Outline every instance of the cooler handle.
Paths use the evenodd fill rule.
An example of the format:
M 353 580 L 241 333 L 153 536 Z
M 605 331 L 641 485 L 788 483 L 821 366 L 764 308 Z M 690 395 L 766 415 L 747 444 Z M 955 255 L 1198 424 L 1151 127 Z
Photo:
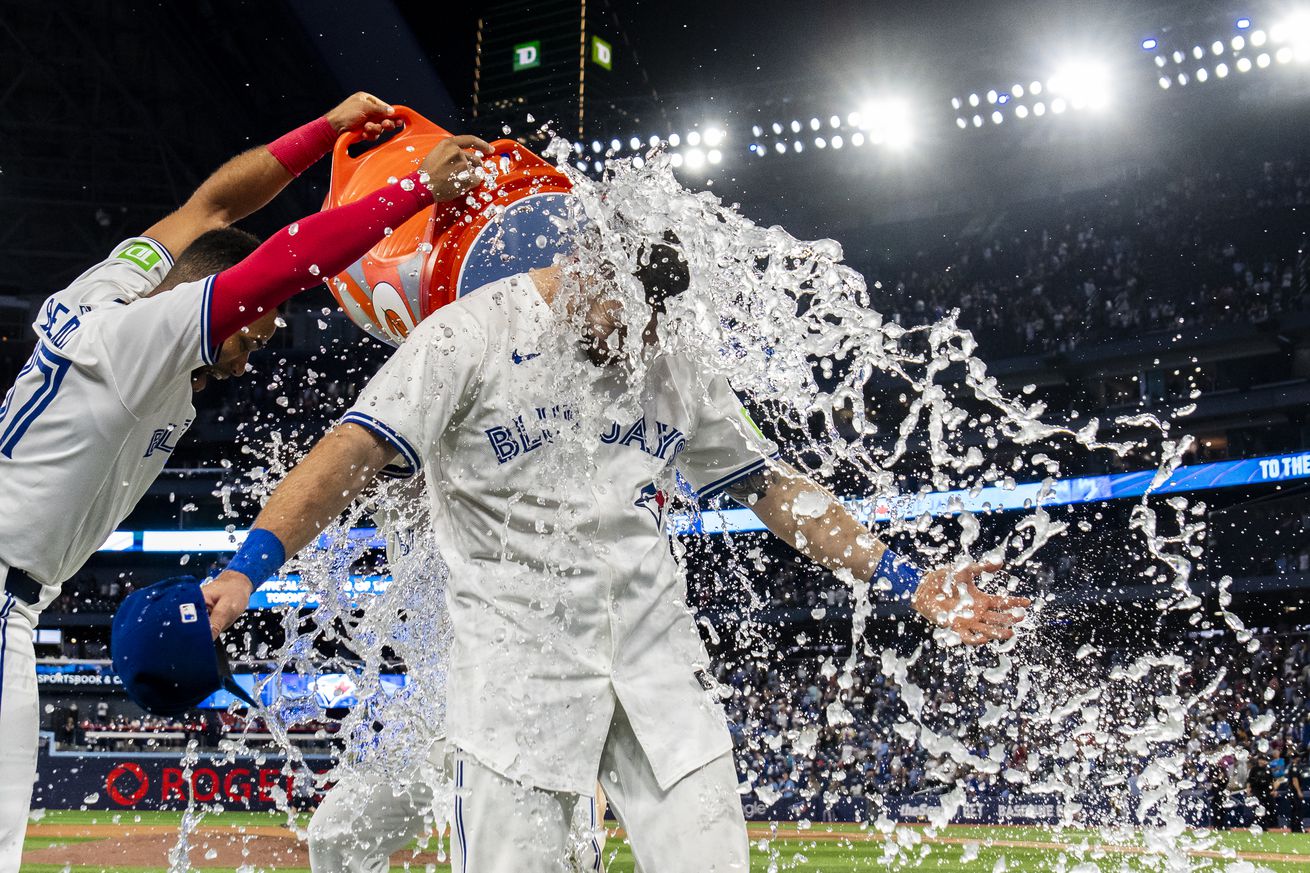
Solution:
M 403 127 L 387 141 L 386 146 L 403 141 L 418 134 L 435 134 L 442 139 L 453 135 L 406 106 L 395 105 L 392 119 L 403 123 Z M 363 131 L 347 131 L 338 137 L 333 149 L 332 166 L 332 188 L 337 189 L 339 171 L 343 173 L 349 162 L 362 160 L 372 153 L 371 149 L 354 158 L 348 152 L 349 147 L 364 140 Z M 424 155 L 417 155 L 415 166 L 423 159 Z

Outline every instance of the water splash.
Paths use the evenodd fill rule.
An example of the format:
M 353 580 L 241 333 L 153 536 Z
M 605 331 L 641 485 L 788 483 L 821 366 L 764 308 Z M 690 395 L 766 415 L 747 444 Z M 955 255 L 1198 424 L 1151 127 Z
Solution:
M 428 782 L 437 794 L 436 812 L 445 812 L 449 785 L 428 765 L 429 751 L 445 734 L 445 685 L 452 631 L 444 606 L 447 571 L 434 542 L 420 481 L 381 480 L 316 540 L 287 563 L 282 573 L 299 575 L 302 601 L 282 611 L 282 645 L 270 652 L 256 652 L 263 678 L 255 684 L 256 699 L 271 698 L 272 704 L 251 715 L 243 733 L 231 736 L 230 756 L 261 754 L 267 747 L 245 739 L 251 729 L 263 728 L 272 736 L 269 744 L 287 759 L 283 769 L 307 795 L 351 774 L 365 775 L 368 781 L 402 787 L 418 777 Z M 330 724 L 340 748 L 332 771 L 318 774 L 291 735 L 297 728 Z M 249 496 L 261 503 L 303 454 L 303 448 L 272 439 L 262 456 L 268 459 Z M 314 680 L 328 674 L 343 674 L 345 687 L 332 691 L 357 701 L 341 716 Z M 307 799 L 279 793 L 275 796 L 291 830 L 304 837 L 295 809 Z M 386 543 L 385 559 L 378 559 L 371 543 L 351 536 L 351 530 L 373 522 L 379 540 Z M 391 578 L 361 593 L 351 579 L 373 561 L 374 576 Z M 402 688 L 384 678 L 401 670 L 407 674 Z
M 618 308 L 626 325 L 644 326 L 653 314 L 633 273 L 651 248 L 673 235 L 691 270 L 692 288 L 672 302 L 659 332 L 663 351 L 690 359 L 704 373 L 725 376 L 748 401 L 763 426 L 779 436 L 791 464 L 822 481 L 851 482 L 893 508 L 878 535 L 909 543 L 920 564 L 943 565 L 971 559 L 1004 560 L 1009 590 L 1030 591 L 1033 566 L 1071 531 L 1046 508 L 1064 459 L 1155 457 L 1155 488 L 1177 468 L 1192 442 L 1151 414 L 1056 421 L 1041 402 L 1005 392 L 952 314 L 931 325 L 906 329 L 873 310 L 864 278 L 844 264 L 837 242 L 799 240 L 779 227 L 760 227 L 708 192 L 689 192 L 675 180 L 668 155 L 652 150 L 641 167 L 617 160 L 601 182 L 569 167 L 567 145 L 557 140 L 548 152 L 575 184 L 575 212 L 557 223 L 580 241 L 575 254 L 559 260 L 566 286 L 555 302 L 561 357 L 575 352 L 598 287 Z M 841 690 L 833 704 L 779 734 L 750 736 L 749 751 L 813 757 L 816 737 L 850 726 L 856 698 L 874 681 L 899 689 L 900 716 L 875 730 L 926 749 L 943 790 L 926 832 L 900 827 L 884 812 L 875 815 L 870 837 L 882 840 L 884 864 L 913 867 L 931 851 L 927 843 L 981 785 L 1064 798 L 1062 828 L 1099 828 L 1101 841 L 1140 846 L 1158 870 L 1193 869 L 1192 851 L 1211 847 L 1213 837 L 1187 829 L 1175 787 L 1185 762 L 1180 742 L 1189 716 L 1212 695 L 1222 677 L 1211 677 L 1194 696 L 1180 691 L 1187 664 L 1171 652 L 1153 651 L 1111 668 L 1090 657 L 1058 661 L 1042 643 L 1056 631 L 1041 624 L 1046 601 L 1038 603 L 1027 634 L 981 651 L 964 651 L 953 632 L 906 633 L 914 648 L 907 656 L 868 641 L 880 592 L 848 574 L 854 629 L 846 658 L 823 667 Z M 286 644 L 269 657 L 273 673 L 351 669 L 363 702 L 341 721 L 345 767 L 378 767 L 395 774 L 410 766 L 408 731 L 430 739 L 440 733 L 450 625 L 430 609 L 445 589 L 437 545 L 420 536 L 410 553 L 391 555 L 396 583 L 367 603 L 342 592 L 349 568 L 365 551 L 345 533 L 374 504 L 392 510 L 400 528 L 426 530 L 415 495 L 383 489 L 356 505 L 326 536 L 330 548 L 300 554 L 293 566 L 319 601 L 308 621 L 286 615 Z M 586 391 L 593 373 L 563 366 L 556 375 L 561 393 L 574 399 L 571 419 L 537 457 L 532 488 L 586 477 L 605 421 L 632 419 L 652 361 L 632 330 L 614 349 L 627 389 L 616 393 Z M 1204 505 L 1172 496 L 1165 515 L 1148 492 L 1118 535 L 1133 542 L 1160 611 L 1195 612 L 1201 601 L 1191 585 L 1203 555 Z M 1019 513 L 965 512 L 937 519 L 898 512 L 925 491 L 1016 488 L 1016 477 L 1031 469 L 1044 482 L 1038 497 Z M 280 698 L 266 717 L 276 743 L 303 767 L 287 728 L 326 715 L 316 702 Z M 558 582 L 574 553 L 598 547 L 561 509 L 554 527 L 560 572 L 542 580 L 541 598 L 563 594 Z M 729 539 L 725 546 L 735 565 L 720 593 L 731 600 L 769 563 L 757 547 Z M 747 624 L 734 629 L 734 639 L 762 661 L 776 656 L 765 634 Z M 393 659 L 406 665 L 412 681 L 402 694 L 387 695 L 379 678 Z M 1063 849 L 1056 869 L 1083 869 L 1089 847 Z M 269 487 L 285 473 L 285 444 L 267 470 Z M 761 798 L 771 791 L 760 773 L 746 773 Z M 793 867 L 772 848 L 769 870 Z M 1221 599 L 1226 622 L 1244 632 Z M 941 695 L 948 686 L 955 700 L 944 709 Z M 986 737 L 986 754 L 966 741 Z M 347 654 L 323 658 L 324 644 Z M 799 516 L 810 516 L 816 507 L 797 505 Z
M 191 845 L 196 829 L 205 816 L 205 812 L 197 807 L 194 792 L 187 792 L 187 805 L 181 820 L 177 838 L 167 855 L 169 873 L 190 873 L 193 869 L 190 858 Z M 183 784 L 194 784 L 194 769 L 199 760 L 198 742 L 192 738 L 187 744 L 186 750 L 180 762 Z
M 640 166 L 617 160 L 599 183 L 569 168 L 564 145 L 557 143 L 552 154 L 575 185 L 583 244 L 571 269 L 584 278 L 605 275 L 605 264 L 614 264 L 613 281 L 628 324 L 644 324 L 651 313 L 631 276 L 646 249 L 673 234 L 692 271 L 692 288 L 668 306 L 671 319 L 661 326 L 662 347 L 693 360 L 702 371 L 725 376 L 783 441 L 788 460 L 822 481 L 841 476 L 895 507 L 927 490 L 977 492 L 986 485 L 1015 488 L 1014 474 L 1031 467 L 1041 474 L 1043 490 L 1025 512 L 986 520 L 1007 530 L 980 554 L 980 518 L 962 510 L 952 519 L 904 518 L 894 509 L 879 535 L 910 540 L 921 563 L 939 565 L 980 558 L 1005 561 L 1013 591 L 1039 556 L 1056 548 L 1069 527 L 1043 507 L 1062 469 L 1057 457 L 1156 457 L 1152 490 L 1167 480 L 1193 445 L 1190 437 L 1172 437 L 1170 423 L 1144 413 L 1068 424 L 1048 417 L 1043 403 L 1007 394 L 979 356 L 973 338 L 950 314 L 933 325 L 906 329 L 871 309 L 865 279 L 845 265 L 837 242 L 797 240 L 780 227 L 760 227 L 707 192 L 690 193 L 675 180 L 669 158 L 656 151 Z M 955 713 L 935 725 L 924 707 L 927 696 L 908 675 L 912 666 L 930 661 L 921 646 L 906 659 L 884 649 L 880 671 L 902 689 L 907 718 L 893 727 L 903 737 L 916 739 L 950 776 L 930 830 L 944 826 L 965 800 L 964 782 L 973 776 L 1019 789 L 1061 794 L 1067 825 L 1103 827 L 1105 839 L 1125 839 L 1135 820 L 1146 826 L 1145 849 L 1170 869 L 1188 869 L 1192 851 L 1210 843 L 1186 829 L 1175 785 L 1181 771 L 1183 724 L 1208 693 L 1181 698 L 1178 685 L 1188 666 L 1174 654 L 1154 651 L 1106 673 L 1085 662 L 1068 665 L 1043 656 L 1037 629 L 982 653 L 960 651 L 951 632 L 936 631 L 931 659 L 944 676 L 962 670 L 979 714 Z M 1172 517 L 1161 518 L 1149 491 L 1134 509 L 1128 530 L 1161 610 L 1196 611 L 1202 600 L 1192 589 L 1193 568 L 1203 556 L 1204 505 L 1177 496 L 1165 501 Z M 788 733 L 793 753 L 812 754 L 814 729 L 837 730 L 849 722 L 859 663 L 870 655 L 862 641 L 878 597 L 862 580 L 846 579 L 853 587 L 853 637 L 837 684 L 843 691 L 812 720 Z M 988 756 L 975 755 L 959 738 L 1009 722 L 1012 735 L 993 735 Z M 1034 748 L 1023 771 L 1001 766 L 1019 743 L 1015 724 L 1022 724 Z M 917 856 L 917 842 L 890 839 L 887 851 L 902 864 Z M 639 375 L 647 360 L 634 343 L 626 348 L 626 367 Z M 897 829 L 884 818 L 879 829 L 890 837 Z M 1096 791 L 1102 800 L 1097 809 L 1086 803 Z M 1226 622 L 1241 624 L 1224 608 Z

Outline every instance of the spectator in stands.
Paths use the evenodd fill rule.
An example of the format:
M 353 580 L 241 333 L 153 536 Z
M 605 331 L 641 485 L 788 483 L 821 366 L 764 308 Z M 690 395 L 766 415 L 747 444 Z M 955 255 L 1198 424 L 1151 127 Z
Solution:
M 1290 780 L 1291 792 L 1294 799 L 1290 805 L 1292 811 L 1291 830 L 1296 833 L 1304 833 L 1304 820 L 1310 817 L 1310 800 L 1307 796 L 1310 792 L 1310 756 L 1302 754 L 1293 757 L 1290 766 Z
M 1307 198 L 1307 177 L 1297 160 L 1243 168 L 1238 166 L 1204 180 L 1164 170 L 1153 182 L 1159 196 L 1142 195 L 1142 180 L 1133 179 L 1084 197 L 984 218 L 972 215 L 975 225 L 989 228 L 986 236 L 943 235 L 950 242 L 903 260 L 893 281 L 874 283 L 874 305 L 905 326 L 924 324 L 953 309 L 992 354 L 1067 352 L 1089 341 L 1119 338 L 1127 333 L 1220 323 L 1260 323 L 1303 307 L 1304 290 L 1298 280 L 1299 214 L 1294 210 Z M 1283 192 L 1260 198 L 1244 198 L 1253 178 Z

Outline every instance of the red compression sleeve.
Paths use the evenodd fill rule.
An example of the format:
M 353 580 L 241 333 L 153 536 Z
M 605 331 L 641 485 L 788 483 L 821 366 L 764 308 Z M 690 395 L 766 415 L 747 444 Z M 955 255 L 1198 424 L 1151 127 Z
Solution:
M 316 286 L 347 269 L 383 238 L 388 228 L 395 228 L 434 202 L 431 190 L 419 180 L 419 170 L 352 203 L 303 218 L 299 222 L 277 232 L 240 263 L 218 274 L 213 281 L 210 306 L 210 343 L 215 346 L 299 292 Z
M 337 135 L 326 117 L 321 117 L 284 135 L 266 146 L 267 150 L 293 175 L 297 177 L 321 158 L 333 147 Z

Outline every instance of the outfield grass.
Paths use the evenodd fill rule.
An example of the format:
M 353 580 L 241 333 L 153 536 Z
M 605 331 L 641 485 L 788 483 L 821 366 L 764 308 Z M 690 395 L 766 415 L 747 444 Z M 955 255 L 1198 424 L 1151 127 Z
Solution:
M 118 812 L 99 810 L 47 810 L 37 820 L 31 820 L 31 824 L 76 825 L 97 824 L 101 825 L 118 824 L 128 825 L 137 824 L 149 826 L 168 825 L 177 826 L 181 824 L 183 813 L 179 811 Z M 283 813 L 267 812 L 226 811 L 220 814 L 205 814 L 204 825 L 277 827 L 286 823 L 286 817 Z M 297 818 L 302 825 L 308 822 L 310 813 L 302 813 Z
M 802 871 L 806 873 L 842 873 L 888 869 L 934 873 L 1012 873 L 1019 871 L 1065 871 L 1119 873 L 1160 869 L 1159 860 L 1118 852 L 1093 850 L 1105 840 L 1095 832 L 1069 830 L 1061 832 L 1025 827 L 953 827 L 940 835 L 951 843 L 924 843 L 905 848 L 890 866 L 884 857 L 882 837 L 857 825 L 819 824 L 803 831 L 786 823 L 777 825 L 776 836 L 766 842 L 755 836 L 752 846 L 752 870 Z M 1218 834 L 1213 849 L 1239 852 L 1301 856 L 1293 860 L 1252 859 L 1256 868 L 1281 873 L 1310 873 L 1310 835 L 1253 833 L 1236 831 Z M 47 813 L 38 824 L 66 825 L 179 826 L 181 813 L 123 813 L 62 811 Z M 277 827 L 285 823 L 284 815 L 234 812 L 204 817 L 204 826 Z M 631 855 L 619 840 L 611 840 L 605 849 L 608 873 L 634 873 Z M 69 867 L 59 864 L 25 865 L 23 873 L 99 873 L 101 868 L 90 866 Z M 1236 859 L 1193 857 L 1193 870 L 1224 870 Z M 80 838 L 35 836 L 26 841 L 29 849 L 79 842 Z M 166 873 L 166 866 L 115 868 L 115 873 Z M 1066 848 L 1001 845 L 1015 842 L 1057 844 Z M 278 867 L 278 873 L 309 873 L 307 868 Z M 921 832 L 917 829 L 897 829 L 913 837 Z M 1140 836 L 1124 843 L 1140 846 Z M 221 868 L 202 868 L 225 873 Z

